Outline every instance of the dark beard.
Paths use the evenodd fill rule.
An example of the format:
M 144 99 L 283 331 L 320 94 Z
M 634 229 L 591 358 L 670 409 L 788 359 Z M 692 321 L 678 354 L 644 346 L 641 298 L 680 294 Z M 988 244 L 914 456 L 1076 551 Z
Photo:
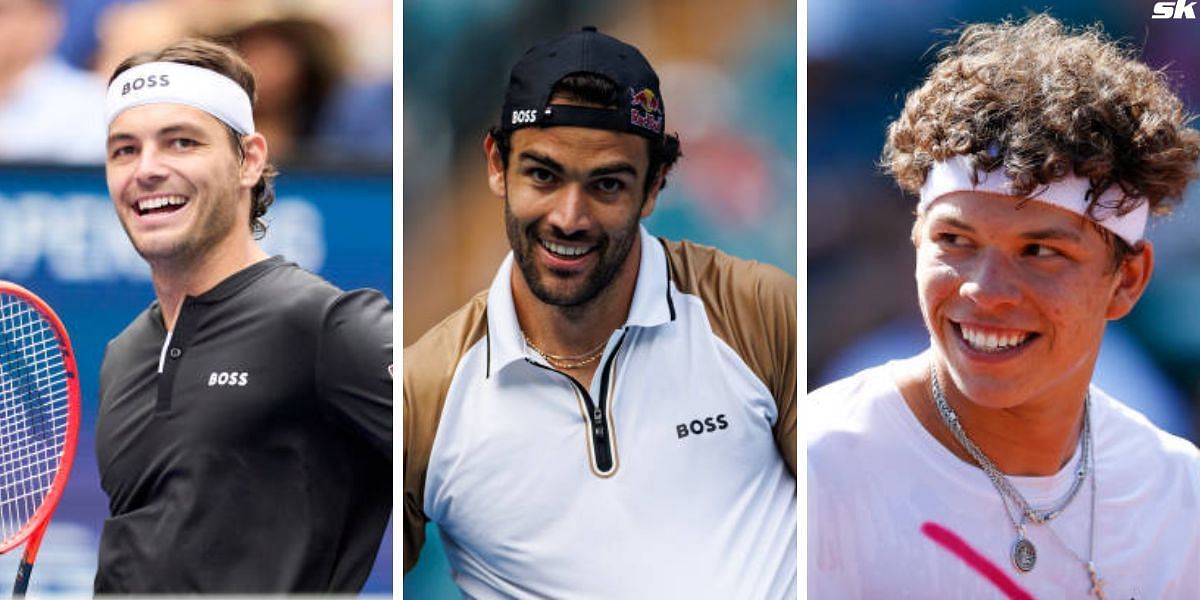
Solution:
M 544 303 L 577 312 L 597 298 L 609 285 L 626 260 L 639 231 L 640 214 L 635 213 L 632 219 L 613 236 L 603 235 L 597 242 L 593 252 L 600 256 L 596 266 L 577 289 L 562 291 L 554 289 L 549 280 L 555 276 L 553 269 L 543 277 L 535 263 L 534 254 L 540 245 L 536 221 L 523 227 L 512 214 L 506 198 L 505 205 L 505 217 L 506 231 L 517 265 L 534 295 Z M 563 240 L 583 237 L 563 235 L 561 231 L 555 231 L 556 236 Z

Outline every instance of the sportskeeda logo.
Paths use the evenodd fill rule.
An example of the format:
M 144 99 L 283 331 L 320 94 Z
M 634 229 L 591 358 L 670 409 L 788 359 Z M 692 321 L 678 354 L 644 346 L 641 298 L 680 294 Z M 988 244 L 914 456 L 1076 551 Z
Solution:
M 1156 2 L 1153 7 L 1152 19 L 1196 19 L 1194 8 L 1196 1 L 1186 2 L 1183 0 L 1176 0 L 1173 2 Z

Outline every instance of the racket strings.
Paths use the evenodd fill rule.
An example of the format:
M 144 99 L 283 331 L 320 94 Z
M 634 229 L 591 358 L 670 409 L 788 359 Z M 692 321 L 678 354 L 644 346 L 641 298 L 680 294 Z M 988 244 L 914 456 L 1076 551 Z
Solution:
M 32 304 L 16 296 L 0 293 L 0 539 L 7 540 L 13 537 L 33 518 L 47 496 L 59 467 L 67 432 L 69 387 L 66 368 L 53 327 Z

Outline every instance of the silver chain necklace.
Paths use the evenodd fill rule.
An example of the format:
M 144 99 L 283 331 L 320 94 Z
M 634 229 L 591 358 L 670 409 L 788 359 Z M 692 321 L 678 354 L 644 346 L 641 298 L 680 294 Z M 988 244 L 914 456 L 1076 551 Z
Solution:
M 1076 496 L 1090 471 L 1094 471 L 1090 419 L 1090 392 L 1085 396 L 1081 456 L 1072 485 L 1064 497 L 1047 508 L 1039 509 L 1033 508 L 1016 487 L 968 437 L 960 422 L 957 414 L 949 405 L 941 388 L 935 366 L 930 363 L 931 389 L 935 404 L 943 421 L 961 445 L 986 474 L 1000 495 L 1006 516 L 1015 529 L 1017 536 L 1010 553 L 1011 560 L 1016 568 L 1024 574 L 1034 569 L 1037 556 L 1035 546 L 1026 538 L 1025 523 L 1044 524 L 1058 542 L 1080 561 L 1086 569 L 1092 584 L 1091 593 L 1100 599 L 1104 599 L 1103 582 L 1097 573 L 1093 562 L 1096 494 L 1095 473 L 1091 478 L 1091 497 L 1088 559 L 1084 560 L 1059 537 L 1049 523 L 1063 512 Z M 1009 503 L 1010 498 L 1023 515 L 1019 524 L 1013 516 Z
M 1082 441 L 1082 456 L 1075 474 L 1071 487 L 1063 497 L 1049 507 L 1041 509 L 1033 508 L 1008 479 L 969 438 L 960 423 L 957 414 L 949 405 L 945 398 L 935 371 L 931 369 L 934 400 L 941 416 L 963 447 L 982 468 L 1003 496 L 1007 496 L 1018 506 L 1025 520 L 1038 524 L 1048 522 L 1060 515 L 1076 496 L 1088 474 L 1091 450 L 1090 421 L 1087 412 L 1088 403 L 1086 399 Z

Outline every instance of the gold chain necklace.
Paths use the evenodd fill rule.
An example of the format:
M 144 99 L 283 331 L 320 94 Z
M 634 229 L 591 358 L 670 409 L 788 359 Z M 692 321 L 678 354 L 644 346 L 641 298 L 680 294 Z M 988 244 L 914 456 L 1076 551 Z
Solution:
M 556 355 L 547 352 L 537 347 L 523 331 L 522 333 L 526 344 L 538 354 L 544 358 L 552 367 L 562 370 L 570 370 L 580 368 L 595 362 L 600 358 L 607 343 L 607 339 L 603 340 L 594 348 L 579 355 L 571 356 Z

